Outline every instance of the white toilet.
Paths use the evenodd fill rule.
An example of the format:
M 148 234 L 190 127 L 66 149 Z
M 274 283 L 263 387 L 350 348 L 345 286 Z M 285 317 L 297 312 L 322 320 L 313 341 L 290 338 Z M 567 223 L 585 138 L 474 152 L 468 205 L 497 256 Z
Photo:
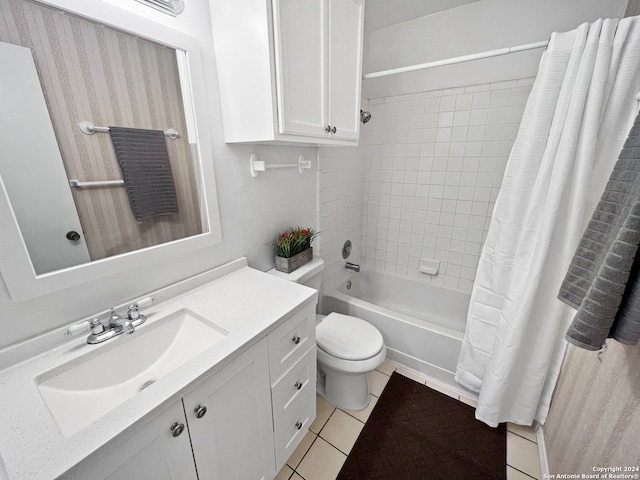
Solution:
M 386 356 L 386 348 L 381 334 L 374 326 L 359 318 L 332 312 L 327 316 L 317 315 L 316 332 L 318 371 L 317 391 L 335 406 L 345 409 L 358 410 L 365 408 L 369 402 L 369 395 L 367 374 L 382 364 Z M 318 257 L 314 257 L 313 261 L 288 274 L 271 269 L 268 273 L 281 278 L 302 284 L 319 290 L 321 283 L 321 273 L 324 268 L 324 261 Z

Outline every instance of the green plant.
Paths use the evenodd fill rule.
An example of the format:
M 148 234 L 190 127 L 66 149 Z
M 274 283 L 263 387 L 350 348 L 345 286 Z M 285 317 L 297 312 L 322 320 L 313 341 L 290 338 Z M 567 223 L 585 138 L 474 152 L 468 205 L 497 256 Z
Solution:
M 273 247 L 279 257 L 289 258 L 311 247 L 311 243 L 319 233 L 310 228 L 294 227 L 283 233 L 275 240 L 267 244 Z

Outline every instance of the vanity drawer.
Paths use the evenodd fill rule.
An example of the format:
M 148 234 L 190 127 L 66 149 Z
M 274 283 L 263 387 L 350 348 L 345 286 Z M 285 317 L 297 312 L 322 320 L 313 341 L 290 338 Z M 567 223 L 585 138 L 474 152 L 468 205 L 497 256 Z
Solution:
M 272 389 L 276 461 L 278 471 L 283 466 L 307 432 L 316 415 L 316 352 L 314 347 L 306 353 L 302 360 L 289 371 Z M 298 380 L 303 386 L 298 390 L 295 385 Z
M 316 348 L 315 344 L 303 357 L 300 361 L 293 366 L 272 388 L 272 398 L 274 421 L 276 425 L 286 417 L 286 415 L 290 410 L 295 409 L 297 404 L 308 399 L 307 391 L 310 390 L 315 394 L 316 386 Z
M 281 376 L 291 368 L 311 347 L 315 342 L 315 304 L 311 303 L 290 318 L 268 335 L 270 377 L 273 385 L 279 380 Z

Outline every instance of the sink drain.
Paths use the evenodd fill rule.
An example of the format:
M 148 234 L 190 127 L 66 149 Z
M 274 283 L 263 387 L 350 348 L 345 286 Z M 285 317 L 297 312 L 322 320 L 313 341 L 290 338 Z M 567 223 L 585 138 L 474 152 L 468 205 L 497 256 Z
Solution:
M 154 380 L 149 380 L 144 383 L 139 387 L 138 392 L 140 392 L 151 385 L 156 382 L 155 378 Z

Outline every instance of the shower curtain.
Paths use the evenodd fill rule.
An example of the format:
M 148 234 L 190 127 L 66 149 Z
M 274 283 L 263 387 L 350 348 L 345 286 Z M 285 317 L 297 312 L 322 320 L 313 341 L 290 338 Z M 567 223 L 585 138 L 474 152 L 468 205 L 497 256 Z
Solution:
M 558 291 L 580 237 L 617 158 L 635 116 L 637 104 L 634 98 L 640 87 L 640 17 L 599 20 L 566 33 L 553 34 L 540 66 L 507 167 L 477 271 L 468 314 L 467 326 L 455 377 L 458 384 L 480 393 L 475 417 L 492 426 L 506 421 L 530 426 L 534 420 L 544 424 L 566 346 L 564 334 L 575 311 L 557 300 Z

